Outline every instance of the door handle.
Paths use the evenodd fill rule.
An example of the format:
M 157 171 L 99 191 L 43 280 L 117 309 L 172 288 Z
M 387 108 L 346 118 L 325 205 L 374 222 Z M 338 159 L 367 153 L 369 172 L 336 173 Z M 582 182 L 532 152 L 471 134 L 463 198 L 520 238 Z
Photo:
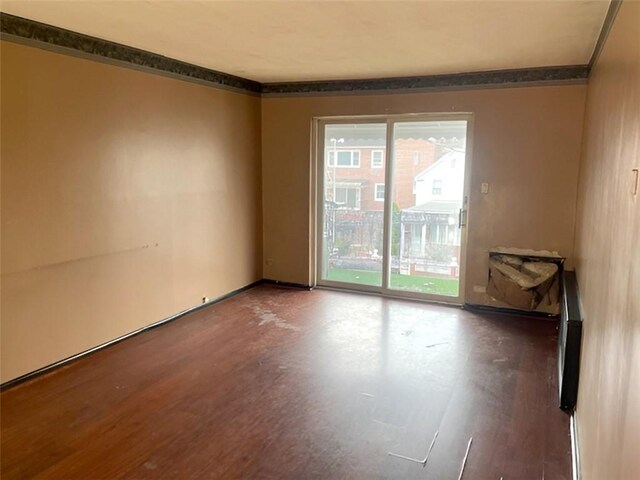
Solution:
M 464 196 L 462 209 L 461 207 L 459 210 L 458 228 L 466 227 L 467 219 L 467 211 L 468 197 Z
M 459 211 L 459 220 L 458 224 L 459 228 L 461 228 L 466 226 L 466 209 L 462 208 L 460 208 Z

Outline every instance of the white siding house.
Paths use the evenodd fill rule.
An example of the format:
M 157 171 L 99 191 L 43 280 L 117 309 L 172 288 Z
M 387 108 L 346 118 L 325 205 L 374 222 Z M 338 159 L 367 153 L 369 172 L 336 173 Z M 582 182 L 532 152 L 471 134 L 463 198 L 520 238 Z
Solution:
M 462 203 L 464 187 L 465 152 L 453 150 L 444 155 L 432 165 L 414 178 L 415 206 L 402 210 L 400 220 L 401 242 L 398 267 L 402 273 L 417 274 L 437 274 L 456 277 L 460 259 L 460 229 L 458 225 L 458 216 Z
M 463 193 L 465 152 L 451 151 L 445 155 L 424 171 L 415 177 L 414 184 L 414 189 L 416 196 L 416 207 L 432 202 L 450 202 L 452 201 L 460 203 Z

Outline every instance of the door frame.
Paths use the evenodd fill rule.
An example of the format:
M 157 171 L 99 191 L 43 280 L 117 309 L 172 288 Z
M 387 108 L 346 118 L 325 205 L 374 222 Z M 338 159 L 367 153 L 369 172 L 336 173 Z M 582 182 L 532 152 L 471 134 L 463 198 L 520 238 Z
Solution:
M 324 287 L 368 293 L 372 293 L 384 296 L 451 304 L 463 304 L 465 300 L 465 285 L 467 261 L 469 220 L 471 216 L 469 197 L 470 195 L 474 124 L 474 114 L 469 112 L 459 113 L 418 113 L 406 114 L 347 116 L 326 116 L 313 118 L 313 133 L 312 138 L 315 143 L 312 161 L 312 206 L 311 211 L 315 216 L 312 224 L 316 234 L 312 236 L 312 277 L 314 286 Z M 393 289 L 386 286 L 390 275 L 391 257 L 391 234 L 393 185 L 393 173 L 394 125 L 398 123 L 429 121 L 454 121 L 467 121 L 465 157 L 465 167 L 463 185 L 463 205 L 465 205 L 465 222 L 461 229 L 460 246 L 459 290 L 457 297 Z M 386 123 L 385 176 L 385 187 L 383 235 L 383 251 L 382 286 L 365 285 L 322 279 L 322 273 L 323 249 L 325 158 L 324 134 L 326 125 L 347 124 L 353 123 L 365 124 L 370 123 Z

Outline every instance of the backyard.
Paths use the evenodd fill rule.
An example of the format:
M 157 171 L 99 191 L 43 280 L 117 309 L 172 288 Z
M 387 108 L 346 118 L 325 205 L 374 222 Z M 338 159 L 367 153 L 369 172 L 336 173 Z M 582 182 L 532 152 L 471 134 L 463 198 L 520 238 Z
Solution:
M 401 290 L 440 295 L 454 296 L 458 296 L 458 279 L 448 278 L 437 278 L 422 276 L 414 276 L 391 273 L 391 288 Z M 382 282 L 382 272 L 345 269 L 329 269 L 327 280 L 366 285 L 380 286 Z

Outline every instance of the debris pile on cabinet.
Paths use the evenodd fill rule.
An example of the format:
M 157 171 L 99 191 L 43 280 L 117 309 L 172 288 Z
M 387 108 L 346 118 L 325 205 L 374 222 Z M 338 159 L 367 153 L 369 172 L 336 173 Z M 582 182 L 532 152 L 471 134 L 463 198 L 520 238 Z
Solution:
M 557 315 L 560 311 L 560 279 L 565 258 L 561 256 L 556 252 L 515 248 L 497 247 L 489 250 L 489 273 L 486 293 L 503 306 L 528 311 Z

